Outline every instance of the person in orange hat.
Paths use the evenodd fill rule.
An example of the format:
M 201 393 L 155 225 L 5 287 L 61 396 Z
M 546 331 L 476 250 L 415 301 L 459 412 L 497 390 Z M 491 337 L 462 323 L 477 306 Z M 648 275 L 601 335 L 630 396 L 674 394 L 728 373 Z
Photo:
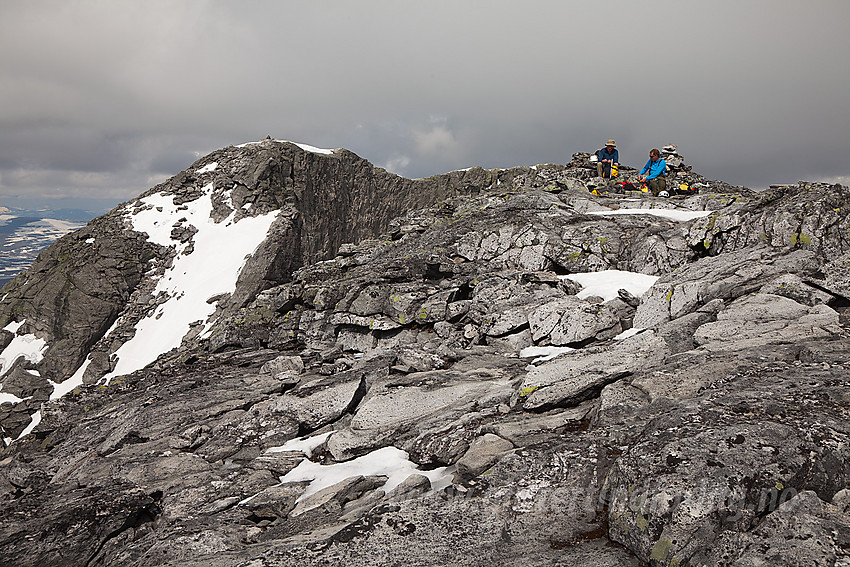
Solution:
M 609 139 L 606 143 L 605 147 L 599 150 L 597 154 L 598 159 L 597 164 L 597 172 L 598 176 L 607 179 L 611 179 L 611 169 L 613 164 L 619 164 L 619 156 L 616 147 L 615 139 Z

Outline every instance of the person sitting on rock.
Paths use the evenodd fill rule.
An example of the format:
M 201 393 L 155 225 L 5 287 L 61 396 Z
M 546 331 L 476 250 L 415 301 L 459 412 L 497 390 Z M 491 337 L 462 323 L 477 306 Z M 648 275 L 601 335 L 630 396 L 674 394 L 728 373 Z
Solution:
M 649 154 L 649 159 L 638 175 L 638 180 L 646 183 L 653 196 L 661 196 L 665 197 L 669 196 L 666 190 L 666 161 L 662 159 L 659 149 L 653 148 Z
M 618 151 L 616 148 L 615 140 L 609 139 L 606 143 L 605 148 L 600 149 L 597 153 L 597 170 L 598 176 L 607 179 L 611 179 L 611 174 L 612 164 L 619 164 L 619 158 Z

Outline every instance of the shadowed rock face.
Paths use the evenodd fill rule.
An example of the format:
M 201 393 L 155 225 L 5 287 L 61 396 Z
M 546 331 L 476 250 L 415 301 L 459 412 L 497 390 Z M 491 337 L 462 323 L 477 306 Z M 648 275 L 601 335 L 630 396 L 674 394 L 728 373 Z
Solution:
M 417 181 L 396 177 L 341 149 L 328 155 L 271 140 L 213 153 L 172 179 L 54 244 L 0 295 L 0 345 L 6 353 L 43 339 L 45 350 L 3 365 L 0 418 L 5 447 L 0 459 L 0 558 L 13 565 L 491 565 L 850 565 L 850 461 L 847 258 L 848 188 L 804 183 L 757 194 L 683 172 L 688 182 L 702 182 L 700 194 L 660 200 L 640 194 L 593 196 L 589 170 L 583 163 L 488 172 L 479 168 Z M 142 325 L 155 324 L 158 306 L 180 309 L 180 293 L 164 294 L 156 286 L 184 259 L 202 249 L 205 228 L 189 212 L 208 199 L 211 220 L 227 224 L 274 213 L 269 230 L 242 265 L 233 288 L 210 298 L 210 317 L 192 326 L 181 343 L 141 370 L 103 380 Z M 649 290 L 584 291 L 570 273 L 624 270 L 658 278 Z M 150 197 L 186 210 L 187 219 L 174 219 L 165 245 L 133 229 L 133 211 L 151 210 Z M 85 359 L 84 384 L 50 402 L 53 385 L 76 373 Z M 651 213 L 704 212 L 690 221 Z M 531 362 L 531 346 L 556 356 Z M 648 214 L 613 215 L 612 210 L 638 208 Z

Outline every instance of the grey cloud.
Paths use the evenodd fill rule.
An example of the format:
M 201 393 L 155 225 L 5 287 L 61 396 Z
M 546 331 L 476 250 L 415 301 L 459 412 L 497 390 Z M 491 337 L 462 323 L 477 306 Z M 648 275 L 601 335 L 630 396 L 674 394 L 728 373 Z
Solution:
M 323 147 L 345 147 L 395 172 L 417 177 L 469 166 L 499 167 L 568 161 L 573 151 L 590 151 L 615 136 L 626 164 L 641 165 L 650 147 L 676 142 L 688 162 L 706 176 L 755 187 L 802 178 L 847 178 L 850 174 L 845 155 L 850 142 L 850 120 L 843 101 L 850 84 L 844 59 L 850 48 L 844 25 L 850 18 L 850 4 L 842 1 L 724 0 L 704 4 L 610 0 L 604 16 L 596 3 L 536 0 L 405 3 L 388 0 L 305 2 L 146 1 L 74 2 L 40 0 L 3 6 L 0 30 L 0 194 L 98 194 L 129 198 L 149 187 L 152 181 L 187 168 L 200 153 L 270 135 Z

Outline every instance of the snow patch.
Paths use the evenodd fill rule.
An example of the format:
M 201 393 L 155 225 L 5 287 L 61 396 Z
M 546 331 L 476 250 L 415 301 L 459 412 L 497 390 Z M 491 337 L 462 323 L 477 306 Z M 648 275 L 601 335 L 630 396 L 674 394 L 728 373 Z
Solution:
M 14 364 L 21 356 L 35 365 L 41 361 L 47 348 L 46 340 L 38 338 L 32 334 L 17 335 L 17 332 L 26 321 L 11 322 L 2 329 L 15 333 L 15 337 L 0 354 L 0 376 L 4 375 Z M 30 433 L 41 420 L 41 413 L 38 411 L 31 415 L 30 423 L 15 440 L 8 438 L 3 439 L 6 446 Z M 0 393 L 0 404 L 5 403 L 17 404 L 26 400 L 9 393 Z M 37 371 L 27 370 L 34 375 L 39 375 Z
M 646 329 L 633 327 L 628 329 L 613 337 L 613 341 L 619 341 L 624 340 L 639 333 Z
M 29 424 L 18 436 L 15 440 L 19 440 L 21 439 L 33 431 L 34 428 L 41 422 L 42 418 L 41 412 L 40 410 L 31 415 L 31 420 Z
M 562 354 L 566 354 L 575 350 L 574 348 L 561 346 L 530 346 L 522 349 L 519 353 L 520 358 L 538 357 L 531 361 L 531 365 L 541 362 L 545 362 L 553 359 Z
M 0 354 L 0 376 L 4 375 L 21 356 L 35 365 L 42 360 L 47 347 L 46 340 L 38 338 L 34 334 L 17 335 L 16 335 L 6 348 Z M 24 322 L 19 323 L 11 323 L 4 328 L 6 331 L 16 332 Z
M 205 173 L 214 171 L 218 166 L 218 162 L 213 162 L 195 171 L 196 175 L 204 174 Z
M 18 329 L 25 323 L 25 319 L 24 321 L 18 322 L 14 322 L 14 321 L 7 324 L 3 329 L 12 333 L 17 333 Z
M 281 446 L 270 447 L 264 452 L 268 453 L 291 452 L 300 452 L 308 457 L 312 457 L 312 452 L 326 440 L 334 431 L 330 431 L 325 433 L 305 438 L 292 439 Z
M 278 143 L 291 143 L 308 152 L 325 155 L 331 155 L 335 151 L 332 149 L 326 149 L 320 148 L 306 144 L 284 140 L 271 140 Z M 251 145 L 263 143 L 268 140 L 263 140 L 259 141 L 245 143 L 235 147 L 242 148 Z
M 299 501 L 325 488 L 352 477 L 376 475 L 387 476 L 389 480 L 382 486 L 385 492 L 391 491 L 412 474 L 422 474 L 430 479 L 433 491 L 451 485 L 452 467 L 444 467 L 426 471 L 420 470 L 417 465 L 409 460 L 408 453 L 390 445 L 349 461 L 327 465 L 321 465 L 305 459 L 295 468 L 279 479 L 282 483 L 311 481 L 298 500 Z
M 23 401 L 24 400 L 12 394 L 0 392 L 0 404 L 5 403 L 10 403 L 14 405 Z
M 53 382 L 52 380 L 48 379 L 49 383 L 54 387 L 53 391 L 50 396 L 49 400 L 54 400 L 60 398 L 83 384 L 83 376 L 91 361 L 90 357 L 88 357 L 72 376 L 60 383 Z
M 656 216 L 679 222 L 685 222 L 710 215 L 713 211 L 696 211 L 677 209 L 667 209 L 657 208 L 647 209 L 638 208 L 634 209 L 621 209 L 601 211 L 590 211 L 586 214 L 603 215 L 637 215 L 644 214 Z
M 627 271 L 613 270 L 604 270 L 596 272 L 577 273 L 559 276 L 562 279 L 569 279 L 582 285 L 583 289 L 576 296 L 583 299 L 592 296 L 601 296 L 605 302 L 618 297 L 618 289 L 625 289 L 635 296 L 640 298 L 658 280 L 659 276 L 655 276 Z

